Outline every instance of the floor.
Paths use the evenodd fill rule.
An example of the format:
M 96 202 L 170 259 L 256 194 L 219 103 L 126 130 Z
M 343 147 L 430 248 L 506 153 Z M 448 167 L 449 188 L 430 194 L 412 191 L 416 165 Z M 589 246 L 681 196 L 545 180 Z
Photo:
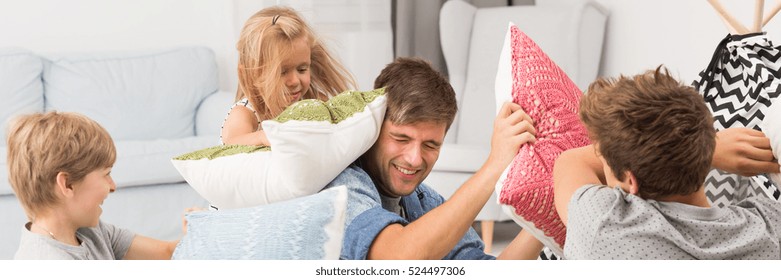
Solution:
M 495 222 L 494 228 L 494 232 L 493 243 L 491 253 L 492 255 L 497 256 L 502 252 L 521 230 L 521 227 L 517 225 L 513 220 L 509 220 L 502 222 Z M 473 226 L 476 230 L 482 237 L 480 223 L 476 222 Z

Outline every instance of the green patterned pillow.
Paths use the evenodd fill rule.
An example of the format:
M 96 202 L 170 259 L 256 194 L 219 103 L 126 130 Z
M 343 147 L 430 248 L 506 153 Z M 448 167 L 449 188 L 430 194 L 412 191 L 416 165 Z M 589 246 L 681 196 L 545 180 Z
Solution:
M 327 101 L 313 100 L 302 100 L 291 105 L 275 119 L 262 122 L 262 126 L 272 147 L 236 145 L 216 146 L 181 155 L 172 160 L 175 167 L 189 184 L 203 197 L 218 208 L 240 208 L 267 204 L 313 194 L 319 191 L 349 165 L 372 146 L 376 140 L 385 114 L 386 102 L 383 88 L 367 92 L 349 91 L 340 94 Z

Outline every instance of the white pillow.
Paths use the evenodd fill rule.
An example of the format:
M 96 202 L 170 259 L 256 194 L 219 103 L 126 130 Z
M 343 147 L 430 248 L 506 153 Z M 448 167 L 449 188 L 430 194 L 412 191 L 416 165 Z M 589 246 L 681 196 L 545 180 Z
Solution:
M 293 104 L 275 119 L 261 122 L 272 148 L 237 145 L 213 147 L 193 152 L 175 158 L 171 161 L 188 183 L 203 197 L 213 205 L 221 209 L 248 207 L 272 203 L 313 194 L 319 191 L 342 171 L 373 145 L 377 138 L 385 114 L 386 102 L 383 89 L 366 92 L 350 91 L 338 95 L 326 102 L 315 100 L 303 100 Z
M 777 160 L 781 159 L 781 101 L 775 101 L 765 112 L 765 117 L 760 125 L 761 129 L 770 140 L 771 148 L 776 159 Z M 780 172 L 769 174 L 769 177 L 773 180 L 775 184 L 781 186 L 781 170 L 778 171 Z
M 316 194 L 282 202 L 248 208 L 213 211 L 201 211 L 187 214 L 187 233 L 177 246 L 172 259 L 238 259 L 271 260 L 294 260 L 339 259 L 344 233 L 348 192 L 346 187 L 338 186 Z

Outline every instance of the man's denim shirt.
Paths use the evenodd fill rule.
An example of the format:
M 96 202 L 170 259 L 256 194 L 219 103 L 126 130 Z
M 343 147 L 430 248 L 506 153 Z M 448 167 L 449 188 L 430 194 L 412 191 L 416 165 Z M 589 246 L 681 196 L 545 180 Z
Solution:
M 415 220 L 444 202 L 444 198 L 435 191 L 424 184 L 419 185 L 412 194 L 401 198 L 401 204 L 404 208 L 409 219 L 405 219 L 397 214 L 383 209 L 378 191 L 371 179 L 365 171 L 356 165 L 351 165 L 326 186 L 328 188 L 345 185 L 349 188 L 345 232 L 340 259 L 357 260 L 362 260 L 367 258 L 369 248 L 378 234 L 387 226 L 396 223 L 406 225 Z M 475 231 L 471 227 L 450 253 L 443 259 L 460 259 L 465 260 L 488 259 L 495 259 L 495 257 L 484 253 L 484 245 Z

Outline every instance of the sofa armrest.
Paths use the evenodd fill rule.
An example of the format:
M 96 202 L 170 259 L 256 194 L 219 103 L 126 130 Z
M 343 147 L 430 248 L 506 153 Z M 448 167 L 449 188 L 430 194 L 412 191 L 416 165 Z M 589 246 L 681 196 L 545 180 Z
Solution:
M 197 110 L 195 124 L 195 132 L 196 136 L 211 135 L 220 135 L 220 129 L 229 109 L 233 102 L 234 98 L 233 94 L 223 91 L 218 91 L 208 96 L 202 101 Z M 215 143 L 217 140 L 215 137 Z
M 470 145 L 454 144 L 444 143 L 440 151 L 440 155 L 431 172 L 461 172 L 474 173 L 481 167 L 488 157 L 489 149 L 487 148 L 475 145 Z

